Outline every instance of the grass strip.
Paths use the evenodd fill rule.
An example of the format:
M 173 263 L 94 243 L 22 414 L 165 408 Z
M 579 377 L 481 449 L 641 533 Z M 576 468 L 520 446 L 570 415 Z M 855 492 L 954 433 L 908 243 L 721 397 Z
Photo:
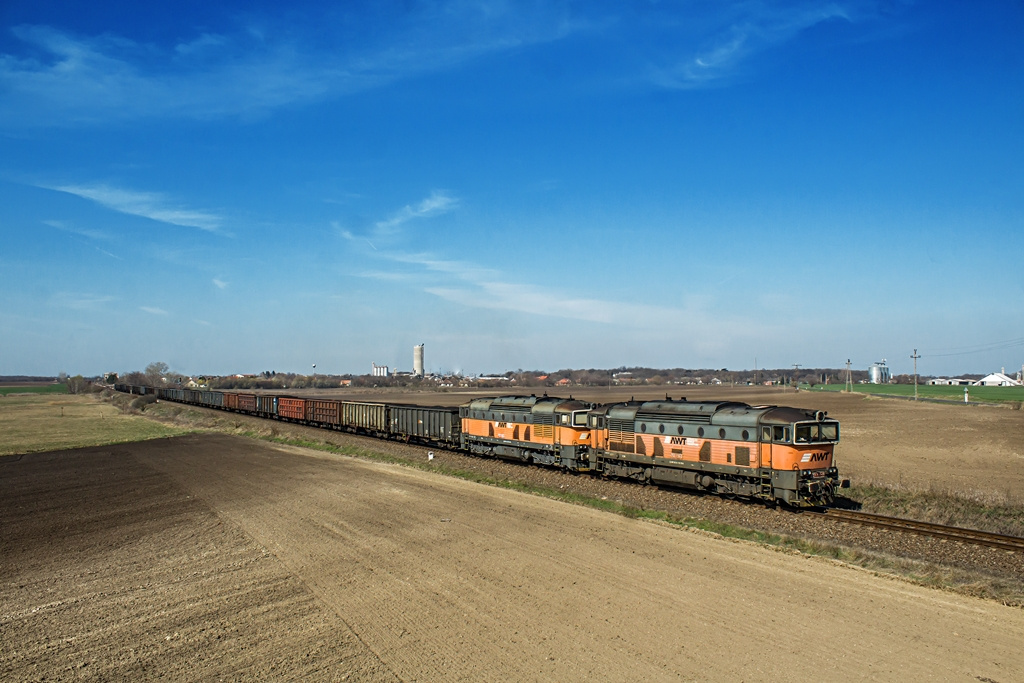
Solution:
M 0 386 L 0 396 L 27 394 L 68 394 L 67 384 L 60 384 L 46 384 L 19 386 L 15 385 L 9 386 Z
M 176 425 L 150 420 L 128 411 L 118 409 L 116 405 L 99 400 L 93 395 L 22 394 L 6 396 L 0 400 L 0 456 L 59 450 L 133 442 L 182 434 L 186 432 Z

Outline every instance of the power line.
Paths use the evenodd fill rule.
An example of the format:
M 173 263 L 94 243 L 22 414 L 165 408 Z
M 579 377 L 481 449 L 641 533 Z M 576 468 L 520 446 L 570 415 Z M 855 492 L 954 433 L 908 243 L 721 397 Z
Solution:
M 1008 340 L 972 346 L 956 348 L 944 353 L 926 354 L 930 357 L 944 357 L 975 354 L 984 352 L 1024 346 L 1024 337 L 1018 339 Z

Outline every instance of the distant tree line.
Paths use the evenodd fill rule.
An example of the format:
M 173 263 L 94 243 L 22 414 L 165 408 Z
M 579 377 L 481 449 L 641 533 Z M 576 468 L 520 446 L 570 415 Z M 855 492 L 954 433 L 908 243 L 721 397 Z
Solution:
M 337 388 L 341 386 L 368 388 L 378 387 L 435 388 L 454 386 L 472 386 L 484 388 L 527 387 L 653 385 L 703 384 L 742 385 L 756 384 L 793 385 L 845 384 L 846 368 L 795 368 L 747 370 L 631 367 L 624 366 L 612 369 L 561 369 L 553 372 L 519 369 L 498 374 L 471 378 L 454 375 L 420 377 L 409 374 L 395 374 L 385 377 L 369 375 L 342 375 L 282 373 L 270 370 L 253 375 L 206 376 L 190 377 L 171 370 L 166 362 L 149 363 L 144 371 L 133 371 L 106 379 L 131 384 L 157 386 L 184 386 L 191 380 L 200 385 L 219 390 L 280 390 L 310 388 Z M 868 382 L 868 371 L 850 369 L 852 383 Z M 913 375 L 901 374 L 893 378 L 893 383 L 913 383 Z M 71 382 L 81 391 L 81 375 L 70 379 L 62 372 L 62 380 Z M 918 375 L 918 382 L 926 381 L 930 376 Z

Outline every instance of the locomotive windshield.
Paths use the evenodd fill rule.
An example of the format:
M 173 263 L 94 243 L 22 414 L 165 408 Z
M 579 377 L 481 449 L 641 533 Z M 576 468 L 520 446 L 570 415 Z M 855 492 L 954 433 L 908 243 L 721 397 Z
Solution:
M 572 414 L 572 422 L 573 426 L 582 427 L 587 427 L 587 421 L 588 411 L 577 411 Z
M 837 442 L 839 439 L 839 423 L 835 421 L 823 421 L 825 422 L 805 423 L 799 423 L 795 425 L 795 437 L 794 441 L 797 443 L 820 443 Z

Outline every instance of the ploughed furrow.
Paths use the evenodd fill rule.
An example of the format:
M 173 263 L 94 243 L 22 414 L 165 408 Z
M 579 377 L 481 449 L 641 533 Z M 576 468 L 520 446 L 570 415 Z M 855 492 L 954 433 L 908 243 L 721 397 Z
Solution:
M 831 518 L 846 522 L 913 533 L 926 536 L 1024 553 L 1024 538 L 913 520 L 891 517 L 869 513 L 835 509 L 823 510 L 823 514 Z

